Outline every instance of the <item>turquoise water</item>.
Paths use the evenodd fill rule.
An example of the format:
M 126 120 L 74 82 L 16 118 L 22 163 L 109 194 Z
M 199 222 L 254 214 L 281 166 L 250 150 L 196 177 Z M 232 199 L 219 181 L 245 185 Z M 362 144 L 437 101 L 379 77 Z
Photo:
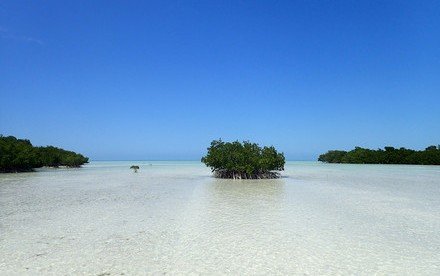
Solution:
M 269 274 L 416 275 L 440 275 L 440 166 L 343 165 L 308 162 L 288 162 L 282 178 L 271 180 L 227 180 L 211 178 L 209 169 L 198 162 L 121 161 L 117 162 L 93 162 L 81 169 L 43 169 L 36 173 L 0 174 L 0 275 L 69 274 L 95 275 L 107 272 L 112 275 L 129 274 Z M 141 167 L 138 173 L 131 171 L 129 166 L 135 164 Z

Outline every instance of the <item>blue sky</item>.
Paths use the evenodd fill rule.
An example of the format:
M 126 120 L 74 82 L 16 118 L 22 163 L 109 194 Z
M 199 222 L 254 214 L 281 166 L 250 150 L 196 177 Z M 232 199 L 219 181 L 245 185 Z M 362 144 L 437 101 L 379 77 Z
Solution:
M 318 154 L 331 149 L 349 149 L 357 145 L 374 148 L 390 145 L 421 149 L 428 145 L 440 143 L 440 1 L 133 1 L 0 1 L 0 133 L 29 139 L 36 145 L 53 145 L 81 152 L 96 160 L 157 159 L 199 159 L 212 139 L 247 140 L 276 146 L 291 160 L 315 160 Z

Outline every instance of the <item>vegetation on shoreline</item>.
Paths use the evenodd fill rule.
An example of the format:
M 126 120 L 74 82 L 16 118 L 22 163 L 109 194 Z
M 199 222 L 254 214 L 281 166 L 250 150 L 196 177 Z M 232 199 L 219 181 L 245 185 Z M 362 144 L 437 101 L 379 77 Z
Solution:
M 403 148 L 386 147 L 383 149 L 374 150 L 358 147 L 350 151 L 332 150 L 319 156 L 318 161 L 330 163 L 341 163 L 364 164 L 403 164 L 426 165 L 440 165 L 440 144 L 438 147 L 434 146 L 430 146 L 425 149 L 420 151 Z
M 284 170 L 285 158 L 283 153 L 278 153 L 276 149 L 273 146 L 260 148 L 258 144 L 247 141 L 240 143 L 239 141 L 231 142 L 224 142 L 221 140 L 213 140 L 208 150 L 207 155 L 200 160 L 209 167 L 210 167 L 215 177 L 221 178 L 244 179 L 254 179 L 277 178 L 281 175 L 276 171 Z
M 78 167 L 88 162 L 88 158 L 80 154 L 74 152 L 51 146 L 41 147 L 34 147 L 28 139 L 18 139 L 13 136 L 4 136 L 0 135 L 0 173 L 11 172 L 20 172 L 33 171 L 33 169 L 46 166 L 51 167 L 67 166 L 68 167 Z

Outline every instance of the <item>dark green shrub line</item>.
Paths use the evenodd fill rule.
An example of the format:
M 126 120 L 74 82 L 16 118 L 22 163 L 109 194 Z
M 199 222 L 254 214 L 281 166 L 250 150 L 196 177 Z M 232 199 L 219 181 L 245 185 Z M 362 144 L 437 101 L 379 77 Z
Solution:
M 423 150 L 419 151 L 403 148 L 397 149 L 393 147 L 386 147 L 383 149 L 374 150 L 357 147 L 350 151 L 332 150 L 319 156 L 318 161 L 330 163 L 341 163 L 364 164 L 402 164 L 425 165 L 440 165 L 440 144 L 438 147 L 434 146 L 430 146 Z
M 209 167 L 210 167 L 215 177 L 223 178 L 244 179 L 278 178 L 280 175 L 276 171 L 284 170 L 285 158 L 283 153 L 278 153 L 274 147 L 259 147 L 258 144 L 252 143 L 248 141 L 241 143 L 237 141 L 233 142 L 224 142 L 221 140 L 213 140 L 208 150 L 207 155 L 200 160 Z
M 20 172 L 31 171 L 35 168 L 44 167 L 44 166 L 51 167 L 67 166 L 68 167 L 78 167 L 88 162 L 88 158 L 80 154 L 51 146 L 41 147 L 34 147 L 29 140 L 23 139 L 18 139 L 12 136 L 7 136 L 7 137 L 0 135 L 0 173 L 9 172 Z

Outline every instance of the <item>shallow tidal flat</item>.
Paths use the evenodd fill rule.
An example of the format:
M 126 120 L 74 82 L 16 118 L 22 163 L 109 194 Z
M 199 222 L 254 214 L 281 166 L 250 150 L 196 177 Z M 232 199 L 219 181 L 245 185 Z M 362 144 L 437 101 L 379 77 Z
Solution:
M 401 166 L 320 164 L 312 162 L 288 162 L 282 179 L 264 180 L 227 180 L 211 178 L 209 169 L 198 162 L 93 162 L 80 169 L 47 169 L 34 173 L 0 175 L 0 275 L 70 274 L 105 275 L 138 274 L 225 274 L 294 274 L 417 275 L 440 275 L 440 166 Z M 141 165 L 138 174 L 128 168 L 133 164 Z

